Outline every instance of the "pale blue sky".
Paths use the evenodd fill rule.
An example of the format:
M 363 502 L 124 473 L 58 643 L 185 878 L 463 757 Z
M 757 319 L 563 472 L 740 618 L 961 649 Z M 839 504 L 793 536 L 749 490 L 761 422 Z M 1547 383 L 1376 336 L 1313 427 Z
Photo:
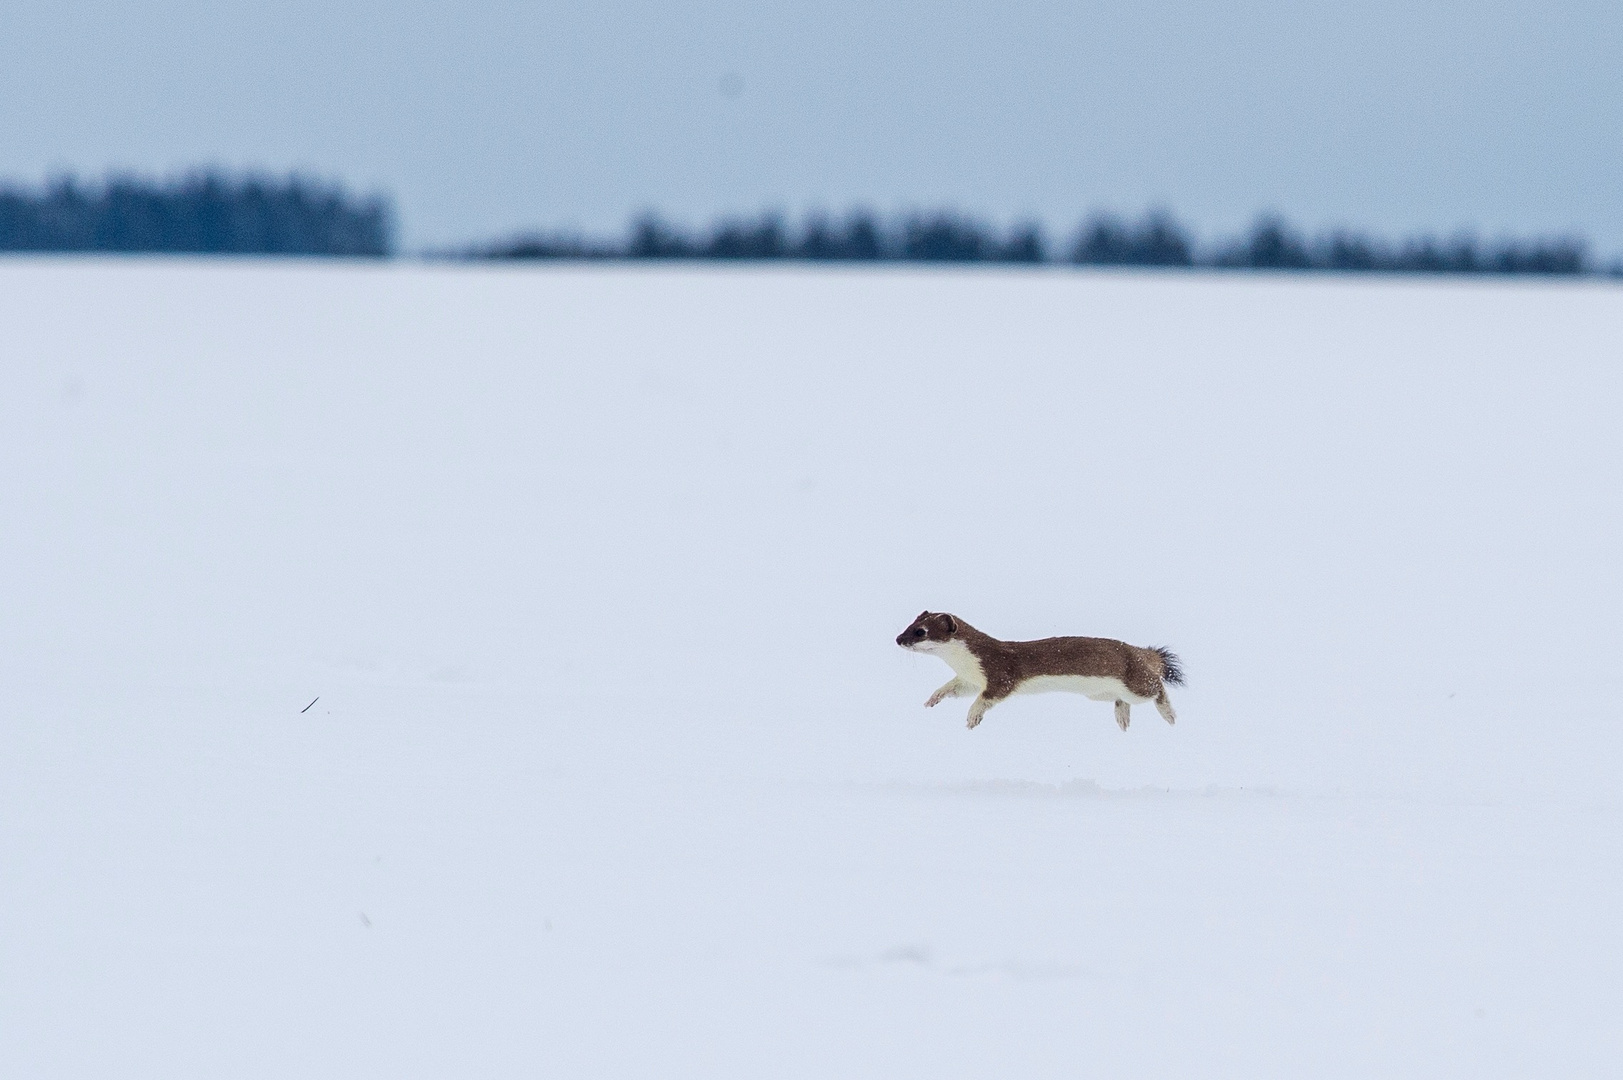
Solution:
M 432 5 L 405 0 L 320 0 L 248 4 L 171 0 L 0 3 L 0 177 L 36 181 L 52 171 L 168 170 L 196 163 L 313 171 L 395 194 L 408 247 L 466 243 L 540 225 L 618 232 L 630 214 L 649 205 L 694 222 L 728 211 L 955 206 L 1005 221 L 1027 214 L 1068 230 L 1089 208 L 1168 205 L 1207 235 L 1240 228 L 1262 209 L 1276 209 L 1309 226 L 1345 223 L 1391 234 L 1474 225 L 1485 235 L 1580 230 L 1607 256 L 1623 251 L 1623 4 L 1615 0 L 1439 0 L 1433 3 L 1176 0 L 1164 3 L 823 2 L 794 5 L 737 0 L 674 4 L 621 0 L 569 5 L 491 0 Z

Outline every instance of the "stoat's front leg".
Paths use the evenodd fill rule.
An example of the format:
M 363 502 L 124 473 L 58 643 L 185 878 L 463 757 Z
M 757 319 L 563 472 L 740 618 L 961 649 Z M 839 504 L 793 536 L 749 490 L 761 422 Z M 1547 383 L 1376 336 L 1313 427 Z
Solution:
M 928 707 L 933 707 L 946 698 L 963 696 L 968 689 L 960 679 L 955 677 L 932 694 L 925 704 Z
M 989 699 L 983 691 L 972 704 L 967 715 L 966 721 L 968 729 L 974 729 L 981 721 L 987 710 L 996 703 L 994 699 Z

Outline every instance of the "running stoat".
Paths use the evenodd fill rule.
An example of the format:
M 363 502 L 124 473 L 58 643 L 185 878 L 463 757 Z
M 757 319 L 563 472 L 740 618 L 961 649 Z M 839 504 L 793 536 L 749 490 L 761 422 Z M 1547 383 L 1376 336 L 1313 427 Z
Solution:
M 1059 691 L 1075 692 L 1097 701 L 1114 701 L 1116 722 L 1124 732 L 1129 726 L 1131 705 L 1153 700 L 1162 717 L 1170 724 L 1177 719 L 1164 686 L 1184 683 L 1179 659 L 1166 648 L 1138 648 L 1116 640 L 1086 637 L 1057 637 L 1031 641 L 998 641 L 952 615 L 925 611 L 895 640 L 909 650 L 938 656 L 954 670 L 955 677 L 931 695 L 925 706 L 932 707 L 947 697 L 975 696 L 967 716 L 967 727 L 975 729 L 988 709 L 1013 694 Z

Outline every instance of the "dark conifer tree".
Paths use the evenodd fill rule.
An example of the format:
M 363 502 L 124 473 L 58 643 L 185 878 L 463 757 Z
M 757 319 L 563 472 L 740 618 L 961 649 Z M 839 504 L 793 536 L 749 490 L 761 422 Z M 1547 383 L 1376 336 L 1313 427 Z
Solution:
M 631 237 L 625 252 L 631 258 L 672 258 L 689 257 L 695 254 L 695 245 L 683 234 L 667 224 L 654 213 L 650 212 L 641 216 L 633 223 Z
M 1046 261 L 1046 245 L 1041 228 L 1034 223 L 1026 223 L 1015 227 L 996 253 L 996 258 L 1005 262 L 1039 264 Z
M 842 258 L 841 241 L 825 214 L 815 213 L 807 217 L 799 243 L 794 248 L 795 257 L 820 261 Z
M 932 262 L 972 262 L 986 258 L 992 246 L 983 228 L 973 221 L 948 212 L 939 212 L 932 215 L 914 215 L 905 220 L 902 231 L 902 256 L 908 260 Z
M 718 223 L 702 253 L 713 258 L 764 260 L 784 258 L 790 253 L 781 222 L 777 215 L 767 214 L 755 221 L 734 220 Z
M 857 209 L 850 212 L 845 220 L 841 248 L 843 253 L 841 257 L 853 260 L 878 260 L 885 256 L 884 235 L 875 217 L 870 211 Z
M 1072 249 L 1071 261 L 1081 264 L 1104 265 L 1185 266 L 1192 264 L 1192 243 L 1182 226 L 1165 211 L 1151 211 L 1135 224 L 1113 214 L 1097 214 L 1083 226 Z
M 1313 263 L 1328 270 L 1347 271 L 1373 271 L 1387 268 L 1392 258 L 1374 243 L 1361 235 L 1344 230 L 1338 230 L 1317 243 Z
M 1218 257 L 1217 265 L 1268 269 L 1309 269 L 1313 264 L 1305 243 L 1297 232 L 1278 215 L 1266 214 L 1259 218 L 1244 241 L 1227 247 Z

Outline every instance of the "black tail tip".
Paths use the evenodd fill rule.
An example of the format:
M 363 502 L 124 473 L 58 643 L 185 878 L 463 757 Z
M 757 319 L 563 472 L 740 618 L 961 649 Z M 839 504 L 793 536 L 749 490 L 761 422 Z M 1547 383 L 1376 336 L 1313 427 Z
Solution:
M 1184 684 L 1184 674 L 1181 660 L 1167 648 L 1161 647 L 1152 647 L 1152 651 L 1156 653 L 1161 659 L 1163 668 L 1161 677 L 1163 682 L 1171 685 L 1180 686 Z

